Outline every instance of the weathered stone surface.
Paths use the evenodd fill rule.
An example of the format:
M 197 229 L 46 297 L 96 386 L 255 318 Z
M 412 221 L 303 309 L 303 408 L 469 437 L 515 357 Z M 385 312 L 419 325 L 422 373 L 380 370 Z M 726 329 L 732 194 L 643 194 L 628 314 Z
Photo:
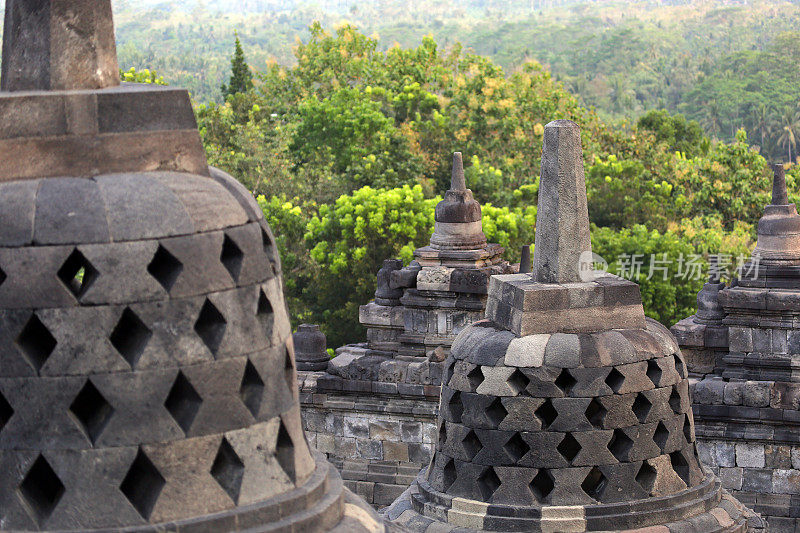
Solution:
M 579 266 L 582 254 L 592 251 L 589 236 L 588 211 L 579 127 L 573 121 L 557 120 L 545 126 L 537 218 L 538 227 L 534 249 L 533 276 L 535 280 L 544 283 L 567 283 L 581 281 Z
M 96 89 L 119 85 L 118 67 L 111 4 L 110 0 L 87 3 L 79 0 L 46 0 L 34 3 L 23 0 L 9 0 L 6 9 L 3 54 L 2 91 L 55 90 Z

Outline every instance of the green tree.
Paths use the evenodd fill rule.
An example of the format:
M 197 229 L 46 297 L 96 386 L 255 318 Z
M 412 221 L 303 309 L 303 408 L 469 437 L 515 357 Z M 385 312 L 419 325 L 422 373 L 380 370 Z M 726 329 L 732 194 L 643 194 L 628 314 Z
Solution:
M 235 48 L 234 53 L 231 59 L 231 74 L 227 84 L 223 84 L 221 88 L 223 96 L 226 100 L 230 96 L 241 93 L 244 93 L 252 89 L 254 85 L 253 80 L 253 75 L 247 62 L 245 56 L 238 33 L 235 33 Z

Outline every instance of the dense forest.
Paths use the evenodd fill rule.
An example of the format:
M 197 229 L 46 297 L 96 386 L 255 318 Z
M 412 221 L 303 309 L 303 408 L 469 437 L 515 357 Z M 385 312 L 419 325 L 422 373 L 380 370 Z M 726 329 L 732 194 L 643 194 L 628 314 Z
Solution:
M 509 76 L 530 59 L 539 62 L 578 97 L 581 105 L 596 108 L 602 119 L 634 121 L 648 110 L 662 108 L 698 121 L 711 137 L 732 141 L 738 128 L 745 128 L 752 143 L 772 160 L 794 160 L 797 156 L 797 136 L 800 125 L 800 68 L 800 2 L 780 0 L 724 1 L 504 0 L 430 1 L 416 0 L 319 0 L 315 2 L 267 0 L 176 0 L 171 2 L 118 0 L 116 6 L 122 67 L 156 68 L 169 82 L 188 87 L 199 102 L 221 101 L 221 86 L 227 78 L 234 33 L 238 33 L 251 66 L 260 71 L 273 62 L 287 66 L 294 64 L 293 45 L 310 37 L 309 26 L 314 19 L 330 30 L 347 21 L 378 40 L 378 49 L 418 46 L 424 36 L 431 35 L 443 49 L 461 46 L 492 58 Z
M 639 281 L 647 314 L 669 325 L 693 311 L 709 253 L 722 253 L 725 276 L 729 278 L 754 245 L 755 225 L 769 199 L 771 171 L 766 158 L 750 145 L 746 129 L 738 129 L 730 142 L 707 137 L 699 123 L 664 110 L 651 110 L 629 123 L 611 122 L 589 107 L 537 62 L 529 59 L 509 73 L 490 58 L 456 46 L 443 47 L 429 36 L 416 46 L 382 49 L 379 40 L 347 24 L 331 32 L 318 23 L 311 26 L 309 38 L 293 47 L 294 60 L 285 66 L 273 62 L 261 70 L 242 67 L 247 55 L 233 50 L 225 104 L 209 102 L 196 106 L 200 129 L 211 162 L 230 172 L 255 193 L 276 234 L 284 263 L 285 291 L 294 320 L 321 323 L 332 346 L 364 338 L 358 324 L 358 306 L 372 299 L 377 271 L 384 257 L 397 257 L 409 262 L 414 249 L 427 243 L 432 230 L 434 207 L 448 186 L 451 151 L 464 152 L 468 185 L 483 205 L 483 226 L 489 240 L 506 246 L 506 259 L 518 261 L 519 247 L 534 241 L 539 170 L 544 124 L 558 118 L 569 118 L 581 124 L 594 252 L 607 259 L 611 271 Z M 789 166 L 787 177 L 794 200 L 799 166 Z

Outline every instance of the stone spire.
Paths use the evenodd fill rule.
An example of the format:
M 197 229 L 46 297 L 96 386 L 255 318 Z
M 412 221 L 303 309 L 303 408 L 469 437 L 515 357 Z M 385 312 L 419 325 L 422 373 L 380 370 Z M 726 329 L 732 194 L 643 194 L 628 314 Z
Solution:
M 775 164 L 772 166 L 773 173 L 772 205 L 789 205 L 788 195 L 785 178 L 785 170 L 783 164 Z
M 533 275 L 535 280 L 544 283 L 567 283 L 580 281 L 579 266 L 582 253 L 591 251 L 588 212 L 579 125 L 569 120 L 556 120 L 545 126 L 534 253 Z
M 531 251 L 529 245 L 524 245 L 521 249 L 521 255 L 519 271 L 520 274 L 529 273 L 531 272 Z
M 783 165 L 773 165 L 773 174 L 772 203 L 766 206 L 763 215 L 758 224 L 758 238 L 756 247 L 753 253 L 754 257 L 758 256 L 759 261 L 791 261 L 800 260 L 800 219 L 795 204 L 789 204 Z
M 461 152 L 454 152 L 451 179 L 451 188 L 446 192 L 445 197 L 437 206 L 435 212 L 435 229 L 430 241 L 431 248 L 438 250 L 474 250 L 486 246 L 487 241 L 482 229 L 481 216 L 481 208 L 478 202 L 473 198 L 472 191 L 466 188 Z
M 111 0 L 6 0 L 1 87 L 3 91 L 100 89 L 120 85 L 111 3 Z

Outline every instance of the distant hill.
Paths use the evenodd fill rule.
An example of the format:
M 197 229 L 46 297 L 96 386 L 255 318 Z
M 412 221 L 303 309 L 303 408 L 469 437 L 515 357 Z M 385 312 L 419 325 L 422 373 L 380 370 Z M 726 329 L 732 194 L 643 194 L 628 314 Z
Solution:
M 188 87 L 199 102 L 220 99 L 220 87 L 229 74 L 234 32 L 238 32 L 251 67 L 262 71 L 269 60 L 291 65 L 295 60 L 291 49 L 297 39 L 307 39 L 309 23 L 317 19 L 328 29 L 349 21 L 368 34 L 377 34 L 384 49 L 396 44 L 415 47 L 424 35 L 432 34 L 440 46 L 450 47 L 458 42 L 492 58 L 510 72 L 526 58 L 541 62 L 588 106 L 594 106 L 605 119 L 634 119 L 649 109 L 664 108 L 700 121 L 710 135 L 730 140 L 738 127 L 746 127 L 753 142 L 764 145 L 764 151 L 777 157 L 788 148 L 781 134 L 786 126 L 800 128 L 800 68 L 800 0 L 709 1 L 705 0 L 440 0 L 114 0 L 121 66 L 156 69 L 171 83 Z

